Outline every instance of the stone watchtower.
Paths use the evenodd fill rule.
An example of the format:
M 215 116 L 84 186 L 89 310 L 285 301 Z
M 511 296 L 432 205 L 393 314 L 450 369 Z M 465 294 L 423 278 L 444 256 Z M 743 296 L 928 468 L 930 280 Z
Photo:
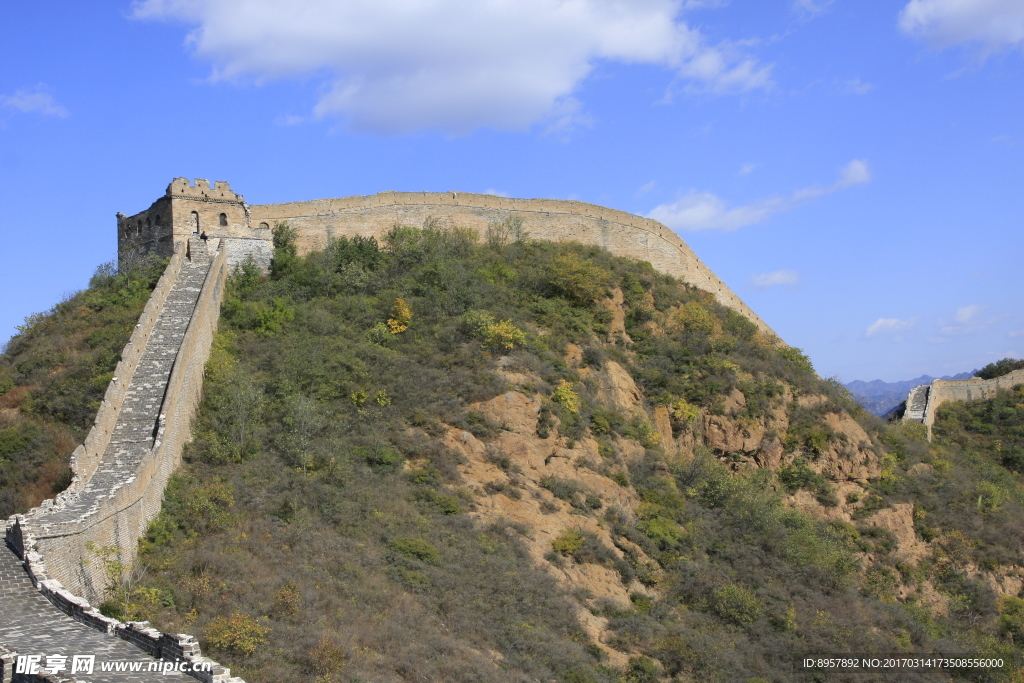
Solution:
M 180 177 L 171 181 L 164 195 L 155 201 L 148 209 L 132 216 L 117 213 L 118 247 L 119 261 L 122 265 L 129 259 L 151 253 L 166 257 L 174 254 L 175 244 L 185 244 L 190 236 L 205 232 L 208 237 L 223 239 L 232 257 L 230 261 L 241 262 L 251 254 L 260 265 L 268 264 L 271 234 L 267 223 L 253 229 L 249 209 L 243 196 L 232 191 L 228 182 L 216 181 L 212 185 L 205 179 L 196 179 L 191 185 L 187 178 Z

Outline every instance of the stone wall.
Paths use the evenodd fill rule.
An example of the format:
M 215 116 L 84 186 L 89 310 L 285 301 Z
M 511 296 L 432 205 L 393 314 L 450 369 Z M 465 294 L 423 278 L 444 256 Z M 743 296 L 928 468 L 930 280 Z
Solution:
M 268 229 L 280 222 L 286 222 L 297 231 L 297 244 L 300 254 L 323 249 L 331 237 L 360 235 L 380 239 L 395 225 L 421 226 L 428 217 L 445 224 L 472 229 L 482 233 L 489 224 L 510 216 L 520 218 L 531 238 L 558 241 L 574 241 L 599 245 L 616 254 L 650 262 L 657 270 L 674 276 L 702 290 L 713 294 L 720 303 L 742 314 L 764 331 L 771 333 L 769 326 L 716 276 L 672 230 L 654 220 L 579 201 L 544 199 L 517 199 L 470 193 L 419 193 L 385 192 L 374 195 L 250 206 L 251 221 L 254 226 L 266 225 Z
M 932 382 L 924 418 L 924 422 L 929 428 L 929 434 L 938 408 L 943 402 L 961 400 L 968 401 L 989 399 L 995 397 L 1000 389 L 1006 390 L 1024 382 L 1024 369 L 1020 369 L 1002 376 L 990 379 L 972 378 L 964 380 L 936 380 Z
M 184 256 L 184 249 L 180 249 L 171 259 L 153 291 L 142 313 L 114 371 L 112 380 L 108 386 L 94 422 L 82 444 L 72 453 L 70 466 L 73 476 L 71 485 L 57 497 L 56 502 L 78 492 L 83 484 L 92 476 L 110 441 L 110 437 L 125 397 L 129 382 L 138 365 L 167 296 L 179 274 Z
M 102 616 L 90 603 L 102 600 L 106 581 L 104 565 L 89 548 L 116 546 L 119 560 L 131 569 L 137 554 L 138 542 L 152 519 L 159 513 L 167 481 L 180 463 L 183 446 L 190 437 L 192 422 L 201 399 L 203 375 L 216 329 L 228 271 L 227 251 L 220 247 L 207 272 L 172 364 L 160 407 L 155 438 L 135 467 L 98 494 L 93 490 L 86 513 L 69 518 L 60 514 L 76 502 L 86 484 L 96 476 L 99 465 L 109 466 L 103 457 L 125 406 L 128 381 L 138 367 L 147 344 L 158 332 L 154 326 L 175 281 L 182 275 L 185 248 L 179 247 L 154 291 L 128 344 L 86 443 L 76 451 L 72 461 L 73 488 L 23 515 L 16 515 L 6 526 L 6 539 L 21 558 L 33 583 L 55 606 L 79 621 L 134 643 L 157 657 L 209 661 L 215 666 L 211 674 L 195 674 L 201 680 L 225 680 L 231 675 L 226 669 L 201 657 L 196 641 L 191 636 L 162 634 L 143 624 L 124 624 Z M 209 247 L 219 247 L 217 240 L 211 240 Z
M 90 556 L 89 546 L 98 547 L 117 546 L 121 561 L 131 568 L 137 551 L 137 542 L 160 509 L 167 480 L 180 463 L 182 448 L 190 433 L 191 421 L 200 400 L 203 370 L 216 328 L 227 271 L 226 251 L 220 249 L 210 268 L 173 366 L 164 396 L 160 425 L 152 448 L 143 453 L 135 468 L 105 491 L 93 495 L 93 502 L 85 514 L 69 518 L 56 514 L 73 503 L 81 488 L 18 517 L 8 535 L 19 555 L 34 549 L 45 562 L 47 578 L 55 578 L 71 591 L 92 601 L 101 600 L 106 580 L 102 563 L 96 560 L 86 563 Z M 25 538 L 28 534 L 34 538 L 34 548 L 29 548 Z M 94 458 L 86 460 L 95 469 Z M 82 478 L 77 470 L 73 475 Z
M 613 253 L 650 262 L 657 269 L 714 295 L 719 302 L 745 316 L 763 331 L 774 335 L 769 326 L 714 274 L 672 230 L 654 220 L 580 201 L 544 199 L 518 199 L 471 193 L 385 192 L 373 195 L 249 206 L 226 182 L 196 179 L 193 185 L 186 178 L 175 178 L 161 197 L 146 210 L 130 217 L 118 214 L 119 255 L 123 259 L 129 254 L 151 252 L 170 255 L 174 244 L 186 242 L 197 226 L 210 237 L 225 240 L 230 269 L 250 258 L 265 269 L 269 268 L 272 252 L 272 228 L 284 221 L 296 229 L 299 253 L 323 249 L 332 237 L 363 235 L 381 240 L 394 225 L 422 226 L 428 218 L 443 225 L 456 226 L 484 232 L 489 224 L 510 217 L 520 218 L 531 238 L 555 241 L 575 241 L 602 246 Z

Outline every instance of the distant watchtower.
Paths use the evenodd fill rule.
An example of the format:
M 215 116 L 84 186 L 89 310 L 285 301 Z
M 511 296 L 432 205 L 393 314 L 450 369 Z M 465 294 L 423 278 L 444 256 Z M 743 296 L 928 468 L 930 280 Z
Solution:
M 254 237 L 248 207 L 243 196 L 232 191 L 228 182 L 216 181 L 212 185 L 205 179 L 195 179 L 194 184 L 182 177 L 172 180 L 165 193 L 146 210 L 132 216 L 117 213 L 118 245 L 119 259 L 122 263 L 132 256 L 150 253 L 166 256 L 173 255 L 175 243 L 184 243 L 194 234 L 205 232 L 209 238 L 227 238 L 250 239 Z M 270 236 L 259 235 L 264 240 Z

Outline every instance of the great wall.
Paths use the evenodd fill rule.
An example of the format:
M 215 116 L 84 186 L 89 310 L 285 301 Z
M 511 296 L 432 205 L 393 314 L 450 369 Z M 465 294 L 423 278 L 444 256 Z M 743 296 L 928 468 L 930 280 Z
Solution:
M 1017 385 L 1024 383 L 1024 368 L 989 380 L 976 377 L 963 380 L 935 380 L 929 385 L 920 385 L 912 389 L 908 394 L 903 421 L 922 423 L 927 427 L 929 441 L 932 436 L 932 430 L 938 407 L 945 402 L 961 400 L 966 401 L 980 400 L 993 398 L 1001 390 L 1010 389 Z
M 91 653 L 114 659 L 149 662 L 180 661 L 202 665 L 188 675 L 208 683 L 245 683 L 224 667 L 204 657 L 192 635 L 159 633 L 145 622 L 124 623 L 104 616 L 93 605 L 103 601 L 107 578 L 96 548 L 116 548 L 118 560 L 130 569 L 136 558 L 138 541 L 160 509 L 166 483 L 179 464 L 201 396 L 204 368 L 217 326 L 226 277 L 235 266 L 250 260 L 266 270 L 273 254 L 272 227 L 283 222 L 295 229 L 300 254 L 323 248 L 334 237 L 358 235 L 380 239 L 395 225 L 421 226 L 426 222 L 483 231 L 491 224 L 511 217 L 520 220 L 531 238 L 601 245 L 616 254 L 650 262 L 655 268 L 710 293 L 774 338 L 772 330 L 695 255 L 674 232 L 653 220 L 578 201 L 507 198 L 471 193 L 395 193 L 251 206 L 225 182 L 176 178 L 149 208 L 132 216 L 117 215 L 118 253 L 122 264 L 147 252 L 171 258 L 122 354 L 90 432 L 71 457 L 72 483 L 62 494 L 5 523 L 6 550 L 0 549 L 0 683 L 46 681 L 53 683 L 166 680 L 163 674 L 109 673 L 77 679 L 65 674 L 14 674 L 16 655 Z

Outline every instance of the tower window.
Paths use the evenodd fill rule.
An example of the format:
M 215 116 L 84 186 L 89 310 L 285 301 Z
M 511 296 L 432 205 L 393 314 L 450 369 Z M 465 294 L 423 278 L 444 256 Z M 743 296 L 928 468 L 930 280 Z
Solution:
M 223 227 L 228 225 L 226 213 L 221 213 L 219 217 L 219 225 Z
M 194 234 L 198 234 L 200 231 L 200 222 L 198 213 L 192 210 L 191 215 L 193 230 Z

